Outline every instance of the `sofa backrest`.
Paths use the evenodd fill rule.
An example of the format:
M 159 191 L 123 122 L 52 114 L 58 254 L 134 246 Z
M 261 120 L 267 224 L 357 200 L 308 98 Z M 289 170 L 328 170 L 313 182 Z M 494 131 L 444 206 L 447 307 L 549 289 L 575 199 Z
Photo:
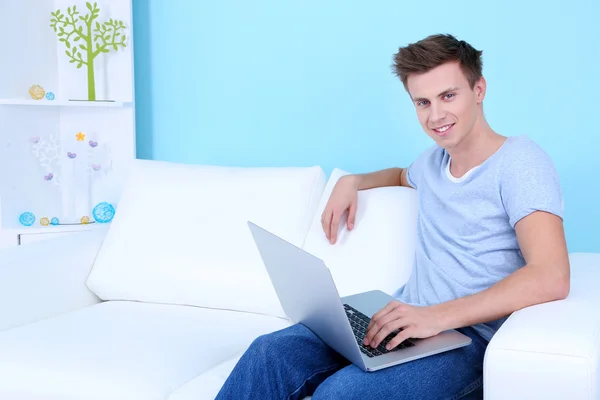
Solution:
M 136 160 L 129 177 L 110 228 L 87 280 L 87 287 L 103 300 L 127 300 L 188 305 L 253 312 L 285 317 L 247 225 L 249 219 L 297 246 L 302 247 L 326 183 L 324 173 L 320 167 L 293 168 L 242 168 L 179 164 L 160 161 Z
M 350 232 L 346 226 L 346 214 L 339 225 L 337 242 L 332 245 L 326 239 L 321 223 L 321 216 L 336 182 L 348 172 L 338 169 L 334 169 L 328 180 L 305 242 L 304 249 L 310 253 L 322 259 L 329 268 L 341 296 L 372 290 L 381 290 L 391 295 L 407 281 L 412 271 L 414 259 L 418 208 L 416 190 L 405 187 L 386 187 L 359 191 L 357 213 L 354 227 Z

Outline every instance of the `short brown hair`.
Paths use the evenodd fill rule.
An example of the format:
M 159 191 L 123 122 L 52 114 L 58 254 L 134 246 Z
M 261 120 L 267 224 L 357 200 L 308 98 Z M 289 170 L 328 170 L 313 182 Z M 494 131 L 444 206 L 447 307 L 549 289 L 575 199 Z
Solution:
M 394 56 L 393 73 L 398 76 L 407 90 L 407 79 L 410 74 L 418 74 L 427 72 L 432 69 L 447 62 L 459 62 L 460 66 L 472 89 L 477 81 L 482 75 L 482 61 L 481 57 L 483 52 L 474 48 L 469 44 L 462 40 L 460 41 L 450 34 L 435 34 L 427 37 L 419 41 L 400 48 L 398 52 Z

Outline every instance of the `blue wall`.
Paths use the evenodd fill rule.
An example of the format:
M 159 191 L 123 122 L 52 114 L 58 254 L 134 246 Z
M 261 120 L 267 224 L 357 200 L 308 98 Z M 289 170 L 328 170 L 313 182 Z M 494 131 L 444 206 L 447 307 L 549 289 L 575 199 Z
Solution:
M 600 11 L 600 2 L 594 0 L 529 2 L 519 1 L 488 2 L 474 1 L 451 2 L 440 0 L 422 6 L 415 2 L 387 0 L 375 2 L 340 0 L 318 1 L 244 0 L 194 1 L 134 0 L 134 8 L 138 157 L 181 162 L 248 166 L 321 165 L 328 174 L 334 166 L 358 173 L 394 166 L 407 166 L 431 141 L 420 128 L 412 105 L 398 80 L 391 73 L 392 54 L 401 46 L 434 33 L 451 33 L 484 51 L 484 73 L 489 83 L 484 109 L 492 127 L 504 136 L 527 134 L 549 152 L 557 166 L 564 190 L 567 239 L 570 251 L 600 251 L 600 157 L 600 36 L 596 29 Z

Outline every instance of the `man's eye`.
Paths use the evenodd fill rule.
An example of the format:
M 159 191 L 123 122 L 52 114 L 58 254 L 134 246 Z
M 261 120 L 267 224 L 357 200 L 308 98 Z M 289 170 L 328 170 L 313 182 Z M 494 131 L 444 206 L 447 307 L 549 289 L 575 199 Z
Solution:
M 417 104 L 417 106 L 423 106 L 427 104 L 427 101 L 423 100 L 422 101 L 418 101 Z
M 450 98 L 455 96 L 455 94 L 453 93 L 449 93 L 445 95 L 446 98 Z

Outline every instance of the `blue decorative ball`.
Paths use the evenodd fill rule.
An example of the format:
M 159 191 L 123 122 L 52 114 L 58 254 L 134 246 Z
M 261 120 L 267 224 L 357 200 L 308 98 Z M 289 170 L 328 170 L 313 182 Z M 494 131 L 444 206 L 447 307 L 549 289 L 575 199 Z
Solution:
M 53 225 L 59 225 L 59 219 L 57 217 L 53 217 L 50 222 Z
M 25 226 L 32 226 L 35 221 L 35 216 L 33 213 L 29 212 L 25 212 L 20 215 L 20 223 Z
M 94 207 L 92 214 L 95 220 L 99 223 L 107 223 L 111 221 L 114 217 L 115 211 L 114 207 L 109 203 L 105 202 L 101 202 Z
M 55 96 L 53 92 L 49 92 L 45 94 L 47 95 L 46 96 L 47 100 L 54 100 Z

